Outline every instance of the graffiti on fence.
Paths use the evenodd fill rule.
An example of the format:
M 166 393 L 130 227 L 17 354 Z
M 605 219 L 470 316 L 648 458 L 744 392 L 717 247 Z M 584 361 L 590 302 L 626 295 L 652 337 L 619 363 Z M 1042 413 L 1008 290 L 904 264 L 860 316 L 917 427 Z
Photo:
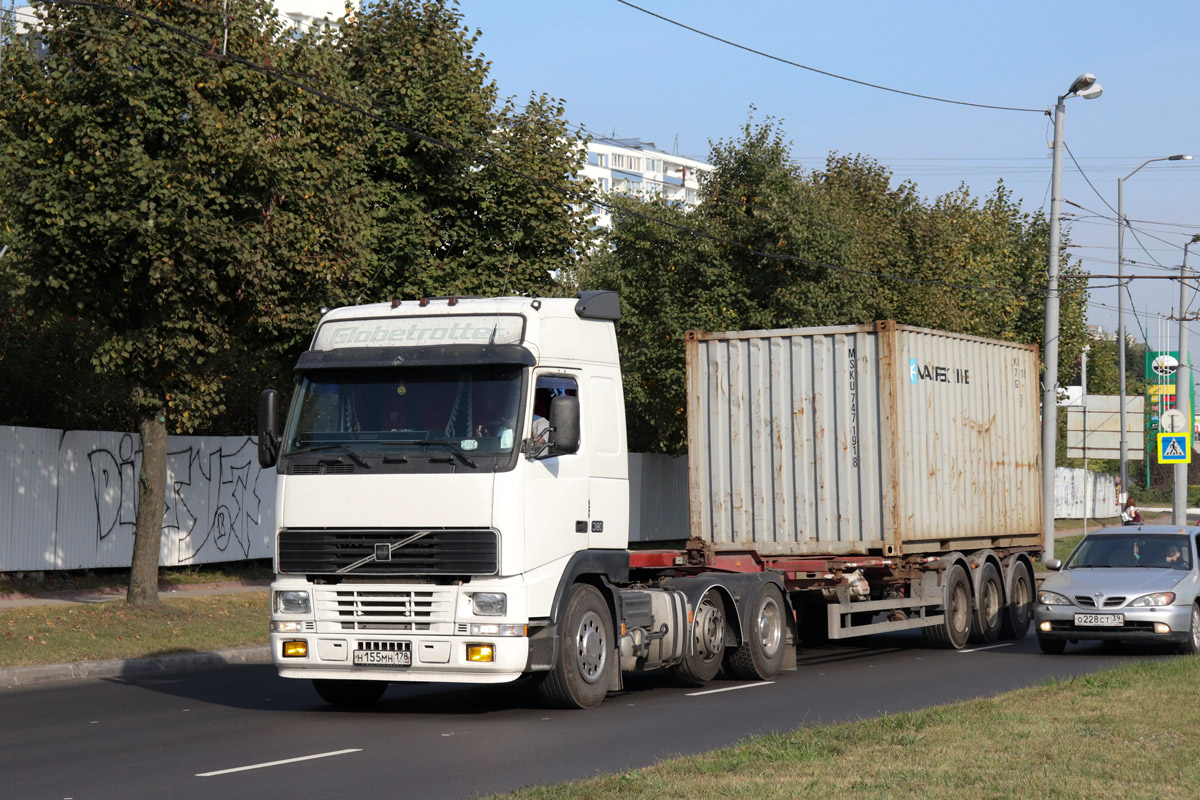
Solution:
M 262 499 L 259 484 L 261 472 L 257 459 L 257 444 L 251 436 L 240 439 L 223 436 L 214 450 L 200 443 L 169 450 L 167 458 L 167 487 L 163 518 L 163 534 L 170 537 L 176 563 L 188 563 L 204 550 L 231 551 L 238 558 L 250 558 L 252 538 L 259 528 Z M 137 477 L 141 468 L 142 453 L 131 434 L 124 434 L 115 450 L 97 446 L 88 455 L 95 496 L 98 542 L 115 534 L 132 536 L 136 522 Z

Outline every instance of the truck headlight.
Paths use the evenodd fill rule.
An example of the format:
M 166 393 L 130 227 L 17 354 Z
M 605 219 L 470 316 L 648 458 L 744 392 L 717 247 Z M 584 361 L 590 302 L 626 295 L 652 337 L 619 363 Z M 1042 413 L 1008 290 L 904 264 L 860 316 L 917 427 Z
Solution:
M 472 595 L 472 604 L 474 613 L 479 616 L 501 616 L 506 614 L 507 608 L 507 598 L 505 593 L 483 592 L 477 592 Z
M 287 590 L 274 592 L 274 611 L 279 614 L 311 614 L 311 609 L 310 593 L 306 590 Z

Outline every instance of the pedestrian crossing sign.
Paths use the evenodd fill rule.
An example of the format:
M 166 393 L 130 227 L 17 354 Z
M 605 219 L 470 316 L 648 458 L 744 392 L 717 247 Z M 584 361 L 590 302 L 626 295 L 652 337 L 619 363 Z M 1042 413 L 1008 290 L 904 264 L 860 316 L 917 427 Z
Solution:
M 1158 464 L 1190 464 L 1192 455 L 1190 436 L 1186 433 L 1157 433 L 1157 440 Z

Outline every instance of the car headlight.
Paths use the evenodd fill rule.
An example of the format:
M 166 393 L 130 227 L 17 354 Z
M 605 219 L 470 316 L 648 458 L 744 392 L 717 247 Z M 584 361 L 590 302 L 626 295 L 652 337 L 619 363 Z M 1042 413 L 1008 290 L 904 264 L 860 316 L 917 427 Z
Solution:
M 501 616 L 507 613 L 507 598 L 505 593 L 485 592 L 477 592 L 472 595 L 472 604 L 474 613 L 479 616 Z
M 1050 591 L 1042 590 L 1038 592 L 1038 603 L 1045 605 L 1071 605 L 1071 601 L 1063 595 Z
M 274 611 L 279 614 L 311 614 L 311 609 L 310 593 L 306 590 L 274 591 Z
M 1132 607 L 1145 607 L 1166 606 L 1173 603 L 1176 595 L 1172 592 L 1158 592 L 1141 596 L 1132 601 L 1129 605 Z

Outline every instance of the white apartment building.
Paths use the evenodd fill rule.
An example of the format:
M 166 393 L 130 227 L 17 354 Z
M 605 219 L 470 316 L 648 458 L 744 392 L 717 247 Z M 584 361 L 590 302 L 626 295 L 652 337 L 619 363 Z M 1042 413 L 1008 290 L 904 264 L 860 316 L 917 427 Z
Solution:
M 618 139 L 600 138 L 588 143 L 585 164 L 580 175 L 591 179 L 602 194 L 619 193 L 647 199 L 658 196 L 689 209 L 694 208 L 698 203 L 699 174 L 712 172 L 712 166 L 702 161 L 657 150 L 652 143 L 633 138 Z M 611 214 L 607 208 L 596 204 L 592 209 L 596 226 L 611 227 Z
M 337 29 L 342 18 L 350 15 L 359 6 L 359 0 L 277 0 L 276 5 L 278 16 L 283 23 L 291 27 L 296 35 L 306 32 L 311 28 L 324 29 Z M 11 11 L 16 28 L 15 32 L 19 37 L 27 34 L 36 23 L 37 18 L 34 9 L 29 5 L 18 6 L 14 6 Z M 9 4 L 4 2 L 3 6 L 7 10 Z

